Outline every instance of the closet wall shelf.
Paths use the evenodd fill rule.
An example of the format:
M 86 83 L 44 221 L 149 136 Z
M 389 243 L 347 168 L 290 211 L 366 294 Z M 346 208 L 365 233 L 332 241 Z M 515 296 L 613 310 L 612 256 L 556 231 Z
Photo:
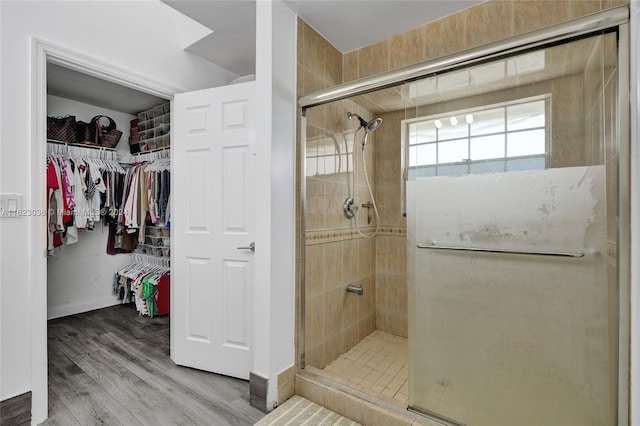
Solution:
M 168 146 L 164 146 L 166 147 L 161 147 L 146 151 L 143 151 L 132 154 L 132 156 L 136 157 L 137 156 L 141 156 L 147 154 L 155 153 L 158 152 L 171 150 L 169 149 L 172 147 Z

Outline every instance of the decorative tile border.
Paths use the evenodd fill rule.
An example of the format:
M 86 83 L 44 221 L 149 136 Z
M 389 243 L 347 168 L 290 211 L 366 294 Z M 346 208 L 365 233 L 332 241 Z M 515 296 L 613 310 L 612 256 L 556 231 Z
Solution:
M 363 238 L 358 232 L 357 228 L 351 228 L 347 229 L 331 229 L 307 231 L 305 240 L 307 245 L 335 242 L 359 238 Z M 406 227 L 387 227 L 383 226 L 379 228 L 378 235 L 393 236 L 406 236 Z M 368 234 L 372 233 L 375 229 L 375 227 L 370 226 L 361 228 L 363 233 Z

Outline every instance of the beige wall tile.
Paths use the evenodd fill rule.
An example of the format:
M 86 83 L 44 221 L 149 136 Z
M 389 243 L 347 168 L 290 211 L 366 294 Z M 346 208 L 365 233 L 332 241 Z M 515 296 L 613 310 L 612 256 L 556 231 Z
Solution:
M 338 290 L 342 292 L 342 331 L 352 327 L 358 323 L 358 312 L 359 302 L 362 296 L 357 295 L 353 293 L 346 292 L 346 286 Z
M 391 41 L 390 52 L 393 52 L 390 56 L 391 64 L 390 62 L 391 69 L 397 69 L 409 65 L 424 61 L 426 59 L 425 46 L 425 31 L 424 27 L 418 27 L 404 33 L 392 37 Z
M 323 342 L 322 344 L 315 347 L 305 346 L 306 353 L 305 354 L 306 365 L 321 369 L 325 367 L 327 363 L 326 362 L 324 344 Z
M 339 334 L 328 339 L 325 343 L 325 362 L 328 364 L 339 357 L 344 352 L 343 339 L 342 333 Z
M 325 45 L 325 80 L 329 87 L 335 85 L 341 84 L 342 80 L 342 53 L 333 46 L 327 42 Z
M 342 289 L 338 288 L 327 291 L 324 296 L 324 310 L 325 337 L 326 339 L 331 338 L 337 335 L 342 331 L 343 313 L 343 301 L 344 295 Z
M 566 2 L 570 4 L 570 14 L 571 18 L 576 18 L 591 14 L 600 11 L 602 5 L 600 0 L 574 0 Z
M 425 59 L 431 59 L 455 52 L 464 49 L 466 44 L 466 13 L 460 12 L 446 17 L 428 24 L 424 26 L 425 36 L 426 41 L 425 46 Z
M 344 83 L 355 80 L 359 78 L 359 50 L 354 50 L 354 51 L 343 54 L 343 71 L 342 82 Z
M 343 267 L 343 277 L 345 283 L 349 283 L 358 281 L 359 276 L 358 271 L 358 259 L 359 255 L 358 250 L 358 241 L 353 239 L 343 241 L 343 257 L 342 261 Z
M 277 379 L 278 404 L 281 404 L 295 394 L 295 376 L 297 372 L 297 367 L 294 365 L 278 374 Z
M 376 329 L 376 316 L 374 312 L 360 321 L 358 325 L 358 329 L 359 339 L 362 340 Z
M 376 288 L 375 282 L 373 277 L 369 277 L 359 281 L 363 289 L 363 295 L 358 297 L 357 301 L 358 303 L 358 322 L 375 312 Z
M 304 38 L 305 28 L 308 26 L 305 21 L 298 17 L 297 22 L 297 46 L 296 53 L 298 70 L 304 63 L 305 52 L 304 43 Z M 298 72 L 298 79 L 300 76 L 300 72 Z
M 305 261 L 306 265 L 305 269 L 306 273 L 305 277 L 306 283 L 306 293 L 308 297 L 316 296 L 324 293 L 324 273 L 323 250 L 321 245 L 311 245 L 306 247 L 306 252 Z
M 356 323 L 345 330 L 343 334 L 343 351 L 347 351 L 357 345 L 360 340 L 358 333 L 358 323 Z
M 323 248 L 324 262 L 324 279 L 325 289 L 328 291 L 343 286 L 343 278 L 342 269 L 343 265 L 342 260 L 343 253 L 342 246 L 342 242 L 332 243 L 322 244 Z
M 520 34 L 561 22 L 569 20 L 571 12 L 571 2 L 567 1 L 542 1 L 517 0 L 513 1 L 514 27 L 515 34 Z
M 465 47 L 468 48 L 478 46 L 514 35 L 513 2 L 509 1 L 489 1 L 475 6 L 465 10 L 466 28 L 466 34 Z
M 303 59 L 303 65 L 316 74 L 322 77 L 324 76 L 325 59 L 326 47 L 327 41 L 308 25 L 304 27 L 303 50 L 304 54 Z
M 325 341 L 325 310 L 324 295 L 315 296 L 307 298 L 305 313 L 305 346 L 309 348 L 316 347 Z
M 360 79 L 362 78 L 381 73 L 389 70 L 390 40 L 385 40 L 385 41 L 359 49 L 358 74 Z

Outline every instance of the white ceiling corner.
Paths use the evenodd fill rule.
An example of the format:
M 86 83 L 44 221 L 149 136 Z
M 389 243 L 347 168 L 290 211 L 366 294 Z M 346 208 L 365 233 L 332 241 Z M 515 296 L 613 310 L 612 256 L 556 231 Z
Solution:
M 340 51 L 344 53 L 381 41 L 424 24 L 441 18 L 480 3 L 485 0 L 282 0 L 290 9 L 311 26 Z M 255 74 L 255 42 L 256 4 L 255 0 L 162 0 L 164 3 L 213 31 L 189 46 L 186 50 L 198 55 L 211 62 L 238 75 Z

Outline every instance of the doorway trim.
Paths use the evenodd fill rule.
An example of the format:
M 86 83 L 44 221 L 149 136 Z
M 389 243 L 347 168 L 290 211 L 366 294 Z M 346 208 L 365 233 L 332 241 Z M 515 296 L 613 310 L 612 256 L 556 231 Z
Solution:
M 93 57 L 67 49 L 36 37 L 31 38 L 31 151 L 30 160 L 31 192 L 29 202 L 32 210 L 46 212 L 46 197 L 45 188 L 43 184 L 46 180 L 46 118 L 47 112 L 47 62 L 51 63 L 123 86 L 163 98 L 172 100 L 175 94 L 186 91 L 162 82 L 156 81 L 131 71 L 108 64 Z M 48 366 L 47 343 L 47 270 L 46 224 L 40 215 L 31 216 L 31 247 L 30 251 L 31 289 L 31 379 L 32 404 L 31 408 L 32 424 L 40 423 L 48 417 Z

